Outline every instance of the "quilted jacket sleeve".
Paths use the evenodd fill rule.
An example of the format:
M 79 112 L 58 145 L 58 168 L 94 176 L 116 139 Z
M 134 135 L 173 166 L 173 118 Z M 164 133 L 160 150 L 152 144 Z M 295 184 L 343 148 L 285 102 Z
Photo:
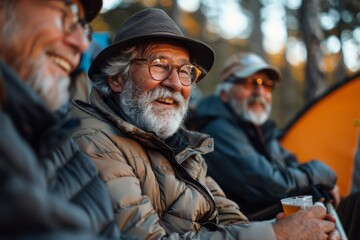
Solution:
M 82 239 L 87 240 L 96 239 L 100 239 L 90 228 L 90 223 L 86 221 L 87 217 L 83 215 L 81 211 L 68 202 L 53 196 L 48 190 L 45 175 L 42 170 L 34 153 L 17 132 L 10 120 L 0 109 L 0 126 L 1 130 L 0 139 L 0 171 L 1 175 L 0 188 L 0 210 L 1 214 L 0 219 L 0 239 L 74 239 Z

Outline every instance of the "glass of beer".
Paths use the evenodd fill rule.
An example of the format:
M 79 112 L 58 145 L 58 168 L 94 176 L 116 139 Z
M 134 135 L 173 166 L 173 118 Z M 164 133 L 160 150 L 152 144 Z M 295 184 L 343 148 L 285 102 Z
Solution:
M 313 205 L 312 195 L 302 195 L 300 196 L 295 196 L 282 199 L 281 200 L 282 205 L 285 215 L 287 216 L 294 213 L 299 210 L 308 208 Z

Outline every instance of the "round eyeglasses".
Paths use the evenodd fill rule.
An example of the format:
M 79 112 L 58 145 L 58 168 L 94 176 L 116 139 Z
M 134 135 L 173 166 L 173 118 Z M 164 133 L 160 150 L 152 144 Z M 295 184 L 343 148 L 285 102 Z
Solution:
M 87 37 L 89 41 L 91 41 L 92 31 L 90 24 L 83 19 L 79 17 L 79 9 L 78 5 L 71 1 L 67 0 L 65 2 L 66 7 L 64 10 L 63 22 L 64 30 L 66 34 L 70 34 L 75 31 L 78 26 L 80 26 L 81 27 L 83 31 L 85 36 Z
M 72 33 L 76 30 L 78 26 L 80 26 L 84 34 L 89 41 L 91 41 L 92 33 L 92 29 L 89 23 L 84 19 L 79 16 L 80 11 L 79 10 L 79 6 L 75 3 L 70 0 L 66 0 L 62 2 L 66 3 L 64 8 L 60 8 L 53 6 L 53 8 L 59 11 L 63 14 L 62 17 L 62 24 L 64 33 L 68 35 Z
M 175 65 L 170 63 L 168 59 L 162 58 L 149 59 L 141 58 L 136 58 L 131 61 L 134 62 L 141 61 L 147 63 L 149 72 L 152 78 L 157 81 L 162 81 L 168 78 L 171 74 L 175 68 L 177 71 L 181 84 L 185 86 L 188 86 L 197 80 L 202 73 L 202 71 L 195 66 L 189 63 L 184 64 L 179 66 L 180 65 Z

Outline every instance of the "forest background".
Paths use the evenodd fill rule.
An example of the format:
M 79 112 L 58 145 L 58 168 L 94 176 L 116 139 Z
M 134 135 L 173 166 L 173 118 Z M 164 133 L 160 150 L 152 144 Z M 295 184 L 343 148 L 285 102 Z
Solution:
M 215 50 L 216 58 L 214 66 L 206 78 L 198 83 L 197 92 L 200 97 L 210 94 L 214 91 L 222 65 L 227 58 L 234 53 L 241 51 L 250 51 L 261 55 L 265 60 L 279 68 L 283 75 L 283 80 L 276 87 L 273 94 L 273 106 L 272 117 L 280 127 L 284 127 L 309 103 L 323 94 L 334 85 L 360 72 L 360 0 L 231 0 L 104 0 L 104 5 L 101 15 L 91 24 L 95 32 L 108 32 L 113 36 L 126 18 L 143 8 L 156 7 L 165 10 L 169 15 L 179 26 L 185 35 L 201 40 L 211 46 Z

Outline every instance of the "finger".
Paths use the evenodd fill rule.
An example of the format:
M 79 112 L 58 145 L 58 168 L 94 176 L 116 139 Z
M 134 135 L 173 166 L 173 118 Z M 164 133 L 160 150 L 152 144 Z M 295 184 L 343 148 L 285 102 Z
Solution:
M 276 217 L 276 221 L 278 221 L 283 219 L 287 216 L 282 212 L 281 212 L 277 214 Z
M 335 231 L 330 232 L 328 236 L 328 240 L 340 240 L 341 238 L 339 233 L 336 229 Z
M 326 208 L 324 206 L 314 205 L 314 206 L 304 210 L 296 212 L 299 213 L 301 213 L 306 215 L 306 217 L 321 219 L 325 219 L 326 213 Z
M 319 201 L 315 202 L 314 206 L 320 206 L 324 208 L 326 211 L 326 208 L 323 202 L 322 202 Z
M 337 231 L 335 227 L 335 223 L 330 221 L 324 220 L 319 223 L 320 230 L 321 228 L 324 232 L 329 233 L 334 232 L 332 231 Z
M 326 215 L 325 219 L 330 221 L 336 223 L 336 219 L 335 216 L 334 216 L 331 214 L 326 214 Z
M 339 204 L 341 200 L 340 194 L 339 187 L 338 185 L 335 185 L 335 187 L 329 191 L 329 192 L 333 198 L 334 202 L 333 200 L 333 203 L 336 208 Z

